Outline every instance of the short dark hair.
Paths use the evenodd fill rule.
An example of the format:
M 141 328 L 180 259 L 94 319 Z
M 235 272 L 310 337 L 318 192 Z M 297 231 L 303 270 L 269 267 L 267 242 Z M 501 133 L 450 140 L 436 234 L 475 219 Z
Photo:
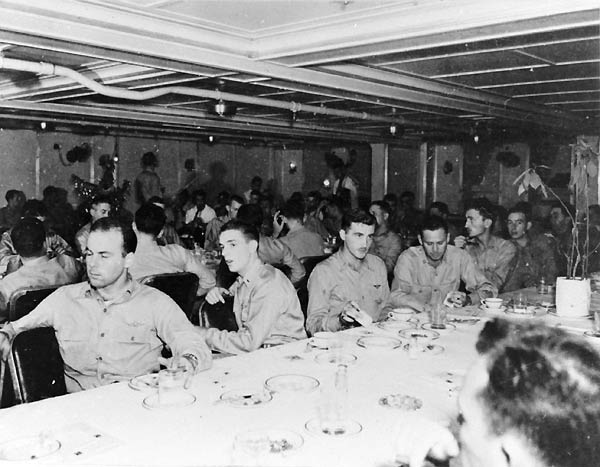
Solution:
M 509 215 L 513 213 L 520 213 L 524 214 L 526 222 L 530 221 L 532 216 L 532 212 L 530 204 L 526 202 L 518 202 L 518 203 L 508 210 L 507 217 L 507 219 Z
M 352 223 L 358 223 L 367 225 L 371 226 L 375 226 L 376 220 L 374 216 L 367 212 L 361 209 L 353 209 L 343 214 L 342 219 L 341 228 L 346 231 L 349 229 Z
M 254 176 L 251 180 L 251 184 L 258 183 L 262 185 L 263 181 L 261 177 L 259 176 Z
M 398 200 L 398 196 L 394 193 L 388 193 L 384 195 L 383 200 L 389 203 L 390 205 L 390 202 L 395 203 L 397 204 Z
M 486 385 L 479 394 L 479 398 L 488 416 L 490 430 L 497 435 L 512 431 L 519 433 L 531 443 L 545 465 L 559 465 L 563 467 L 577 467 L 583 465 L 600 465 L 600 359 L 600 353 L 582 338 L 571 335 L 561 329 L 531 322 L 514 322 L 497 318 L 485 324 L 477 343 L 477 349 L 485 357 L 489 379 Z
M 138 230 L 143 233 L 151 235 L 155 237 L 159 235 L 160 231 L 163 229 L 166 222 L 166 216 L 164 210 L 158 205 L 151 203 L 146 203 L 137 210 L 135 214 L 135 223 Z
M 441 229 L 447 234 L 448 232 L 448 224 L 446 220 L 439 216 L 433 215 L 425 217 L 420 225 L 419 232 L 422 238 L 424 230 L 431 231 L 435 231 Z
M 158 159 L 156 155 L 152 152 L 147 152 L 142 155 L 141 161 L 143 166 L 150 167 L 154 167 L 158 166 Z
M 26 201 L 23 207 L 22 216 L 25 217 L 44 217 L 44 218 L 48 217 L 48 210 L 46 206 L 42 201 L 35 199 L 31 199 Z
M 493 222 L 496 216 L 496 209 L 492 203 L 485 197 L 476 198 L 469 200 L 465 203 L 465 212 L 472 209 L 478 211 L 481 216 L 485 219 L 489 219 Z
M 220 233 L 227 231 L 235 230 L 241 232 L 247 241 L 254 240 L 258 242 L 259 240 L 259 233 L 257 228 L 253 225 L 246 222 L 241 221 L 238 219 L 234 219 L 229 221 L 221 227 Z
M 575 208 L 570 204 L 568 204 L 562 205 L 564 204 L 558 201 L 553 201 L 551 205 L 551 210 L 555 208 L 559 208 L 565 217 L 569 217 L 574 216 L 575 212 Z
M 197 196 L 201 196 L 205 198 L 206 200 L 206 194 L 205 190 L 201 189 L 198 189 L 193 191 L 191 196 L 193 201 L 195 201 L 195 199 Z
M 378 206 L 384 213 L 391 214 L 391 210 L 390 206 L 386 201 L 380 200 L 375 200 L 377 201 L 372 201 L 369 206 Z
M 40 252 L 44 252 L 44 245 L 46 234 L 43 223 L 38 219 L 34 217 L 27 217 L 19 220 L 11 231 L 11 239 L 16 252 L 22 257 L 27 258 L 38 256 Z
M 284 205 L 281 211 L 282 215 L 288 218 L 298 220 L 302 222 L 304 217 L 304 206 L 303 202 L 296 200 L 288 200 Z
M 113 206 L 113 201 L 110 196 L 109 196 L 105 194 L 98 194 L 92 198 L 89 204 L 90 207 L 95 205 L 102 204 L 107 204 L 111 206 L 111 211 Z
M 237 218 L 241 223 L 246 223 L 255 226 L 255 228 L 260 229 L 264 219 L 262 210 L 259 205 L 253 204 L 245 204 L 240 207 L 238 211 Z
M 227 205 L 231 206 L 234 201 L 241 205 L 244 205 L 245 203 L 245 199 L 240 196 L 236 194 L 233 194 L 228 201 Z
M 90 232 L 104 232 L 117 231 L 121 233 L 123 244 L 123 252 L 124 256 L 129 253 L 134 253 L 137 246 L 137 238 L 133 230 L 131 225 L 123 222 L 119 218 L 106 217 L 98 220 L 92 224 Z
M 20 193 L 23 193 L 21 191 L 12 189 L 6 192 L 5 197 L 6 201 L 8 202 L 12 199 L 18 197 Z
M 429 207 L 428 212 L 430 214 L 432 209 L 437 209 L 440 213 L 441 214 L 447 216 L 449 215 L 449 209 L 447 204 L 443 202 L 439 201 L 435 201 L 434 203 L 433 201 Z
M 308 192 L 307 197 L 312 197 L 319 200 L 319 202 L 322 198 L 322 196 L 320 192 L 315 190 Z

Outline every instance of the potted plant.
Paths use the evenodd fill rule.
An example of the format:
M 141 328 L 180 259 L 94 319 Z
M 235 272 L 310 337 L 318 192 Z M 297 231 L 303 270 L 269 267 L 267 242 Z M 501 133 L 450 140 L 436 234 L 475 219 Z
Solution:
M 599 157 L 599 152 L 597 148 L 583 137 L 577 137 L 576 143 L 571 146 L 571 176 L 569 184 L 569 188 L 575 199 L 575 213 L 573 214 L 566 204 L 554 190 L 545 183 L 537 172 L 539 168 L 549 169 L 549 167 L 541 165 L 529 168 L 516 178 L 514 184 L 518 186 L 518 194 L 521 195 L 529 190 L 540 190 L 545 197 L 552 195 L 565 209 L 569 214 L 571 222 L 571 240 L 568 251 L 564 252 L 567 263 L 566 276 L 557 278 L 556 289 L 556 299 L 557 315 L 578 317 L 589 315 L 590 296 L 591 290 L 588 275 L 588 261 L 590 254 L 598 245 L 590 245 L 590 231 L 588 211 L 590 198 L 590 180 L 598 177 Z

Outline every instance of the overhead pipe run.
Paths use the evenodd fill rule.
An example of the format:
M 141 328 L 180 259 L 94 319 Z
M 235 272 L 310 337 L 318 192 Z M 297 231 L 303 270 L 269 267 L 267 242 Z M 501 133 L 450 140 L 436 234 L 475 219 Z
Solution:
M 294 114 L 301 112 L 378 122 L 384 122 L 388 124 L 392 124 L 439 128 L 440 126 L 423 122 L 416 122 L 400 117 L 387 117 L 375 115 L 364 112 L 357 112 L 303 104 L 296 102 L 286 102 L 273 99 L 254 97 L 224 92 L 198 89 L 181 86 L 172 86 L 143 91 L 136 91 L 104 85 L 93 80 L 76 71 L 69 68 L 45 62 L 33 62 L 17 59 L 7 58 L 0 55 L 0 69 L 6 69 L 46 75 L 66 77 L 99 94 L 115 98 L 140 101 L 153 99 L 168 94 L 176 94 L 218 100 L 224 100 L 241 103 L 257 105 L 290 111 Z

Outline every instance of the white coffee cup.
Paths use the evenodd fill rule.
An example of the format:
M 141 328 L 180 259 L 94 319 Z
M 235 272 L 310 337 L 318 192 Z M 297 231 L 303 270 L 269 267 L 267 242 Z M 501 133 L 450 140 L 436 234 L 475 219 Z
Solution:
M 483 300 L 482 301 L 483 305 L 488 308 L 491 309 L 500 309 L 503 304 L 503 300 L 500 298 L 487 298 Z
M 401 321 L 408 321 L 413 318 L 415 314 L 415 310 L 407 307 L 402 307 L 398 308 L 394 308 L 391 312 L 388 313 L 388 318 L 392 320 Z

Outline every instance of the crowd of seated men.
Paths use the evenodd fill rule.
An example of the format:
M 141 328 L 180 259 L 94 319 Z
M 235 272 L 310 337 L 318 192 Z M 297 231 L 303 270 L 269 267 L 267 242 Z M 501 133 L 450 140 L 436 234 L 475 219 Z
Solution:
M 0 264 L 7 267 L 0 284 L 0 310 L 3 322 L 7 320 L 6 309 L 11 294 L 19 287 L 56 286 L 84 281 L 96 290 L 88 261 L 90 255 L 105 259 L 102 252 L 93 252 L 87 244 L 95 227 L 110 222 L 97 233 L 118 231 L 123 238 L 133 235 L 136 247 L 123 248 L 117 235 L 111 248 L 120 250 L 127 260 L 122 266 L 128 284 L 156 274 L 187 272 L 199 276 L 198 294 L 211 304 L 233 298 L 232 310 L 238 330 L 196 329 L 211 350 L 229 353 L 247 352 L 269 343 L 275 335 L 296 339 L 320 331 L 334 331 L 385 318 L 391 307 L 406 306 L 422 311 L 431 303 L 449 301 L 463 306 L 505 292 L 536 285 L 542 277 L 549 283 L 564 271 L 560 255 L 569 247 L 570 217 L 562 205 L 549 206 L 547 220 L 534 217 L 531 205 L 521 202 L 503 212 L 485 198 L 466 201 L 463 220 L 451 223 L 447 205 L 435 201 L 425 213 L 415 209 L 413 193 L 391 194 L 355 210 L 340 197 L 323 198 L 319 192 L 294 193 L 289 200 L 277 203 L 275 197 L 261 190 L 261 178 L 255 177 L 249 190 L 240 196 L 221 191 L 211 207 L 203 190 L 179 193 L 172 203 L 153 196 L 132 215 L 124 215 L 108 196 L 98 195 L 81 210 L 88 216 L 66 241 L 51 228 L 48 203 L 37 200 L 25 201 L 23 193 L 12 190 L 7 193 L 7 206 L 0 213 L 0 219 L 8 223 L 0 241 Z M 201 247 L 223 253 L 218 267 L 208 267 L 195 249 Z M 592 234 L 600 238 L 600 207 L 592 206 L 589 215 Z M 308 289 L 308 304 L 301 309 L 296 292 L 300 286 Z M 306 276 L 305 258 L 324 258 L 329 254 Z M 591 270 L 599 263 L 592 253 Z M 44 191 L 49 197 L 59 189 Z M 131 292 L 129 285 L 122 290 Z

